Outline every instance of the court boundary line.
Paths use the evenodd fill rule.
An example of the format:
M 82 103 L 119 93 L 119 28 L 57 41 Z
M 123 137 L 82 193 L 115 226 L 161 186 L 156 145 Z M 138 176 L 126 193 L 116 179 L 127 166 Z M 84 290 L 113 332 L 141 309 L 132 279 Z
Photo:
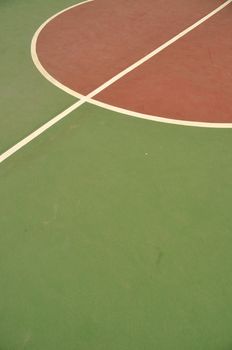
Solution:
M 90 96 L 86 102 L 87 102 L 105 109 L 126 115 L 147 120 L 166 123 L 171 124 L 187 126 L 203 127 L 212 128 L 232 128 L 232 123 L 220 123 L 204 122 L 190 121 L 177 119 L 173 119 L 169 117 L 164 117 L 141 113 L 112 105 L 92 98 L 94 96 Z M 36 48 L 36 44 L 40 33 L 48 23 L 61 14 L 68 11 L 73 8 L 83 5 L 96 0 L 86 0 L 82 2 L 67 8 L 59 12 L 51 17 L 47 20 L 39 27 L 34 36 L 32 40 L 31 49 L 31 53 L 32 59 L 35 65 L 40 72 L 46 79 L 59 88 L 69 94 L 80 99 L 87 95 L 83 95 L 68 87 L 58 81 L 47 72 L 40 62 L 37 55 Z M 137 62 L 129 67 L 130 69 L 118 79 L 116 81 L 150 59 L 163 50 L 196 28 L 219 12 L 232 2 L 232 0 L 227 0 L 222 4 L 208 14 L 203 17 L 193 24 L 185 29 L 181 32 L 166 42 Z M 118 76 L 118 74 L 112 78 L 113 79 Z M 126 68 L 122 73 L 128 69 Z M 111 79 L 106 82 L 107 84 Z M 110 85 L 114 83 L 114 80 Z M 105 87 L 106 89 L 109 85 Z
M 92 98 L 105 89 L 123 77 L 130 72 L 135 69 L 184 36 L 217 13 L 219 12 L 232 2 L 232 0 L 228 0 L 208 14 L 157 48 L 147 55 L 145 56 L 116 75 L 85 96 L 75 92 L 75 97 L 79 97 L 80 99 L 62 112 L 40 127 L 3 153 L 0 156 L 0 163 L 1 163 L 36 138 L 82 105 L 87 102 L 113 111 L 140 118 L 155 121 L 172 124 L 203 127 L 232 128 L 232 123 L 209 123 L 189 122 L 148 115 L 126 110 L 113 106 L 109 109 L 107 104 L 93 99 Z M 56 80 L 48 74 L 39 61 L 36 52 L 36 42 L 40 32 L 49 22 L 60 14 L 67 11 L 72 8 L 94 1 L 95 0 L 86 0 L 86 1 L 79 3 L 68 8 L 51 17 L 40 26 L 33 37 L 31 45 L 31 52 L 33 61 L 41 73 L 43 75 L 54 84 Z M 73 91 L 62 84 L 58 83 L 66 88 L 61 89 L 69 93 Z
M 68 7 L 62 10 L 48 18 L 47 20 L 40 25 L 33 36 L 31 43 L 31 56 L 34 64 L 40 73 L 51 83 L 67 93 L 77 98 L 81 99 L 84 95 L 80 94 L 69 88 L 64 85 L 58 81 L 47 72 L 40 62 L 37 55 L 36 48 L 37 40 L 41 32 L 47 24 L 60 15 L 70 10 L 79 6 L 87 4 L 92 2 L 96 0 L 84 0 L 84 1 Z

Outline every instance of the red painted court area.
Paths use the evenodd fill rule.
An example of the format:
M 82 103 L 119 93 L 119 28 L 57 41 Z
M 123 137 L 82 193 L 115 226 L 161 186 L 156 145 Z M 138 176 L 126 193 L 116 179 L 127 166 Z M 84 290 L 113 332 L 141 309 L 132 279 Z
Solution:
M 65 86 L 82 95 L 86 95 L 194 23 L 218 7 L 224 1 L 212 0 L 173 1 L 153 0 L 118 0 L 96 0 L 70 9 L 57 16 L 44 27 L 39 36 L 37 43 L 37 55 L 42 65 L 49 74 Z M 187 34 L 101 92 L 95 99 L 110 105 L 140 113 L 173 119 L 202 122 L 232 123 L 232 70 L 231 66 L 232 48 L 232 28 L 231 24 L 232 12 L 232 7 L 230 3 L 227 7 Z

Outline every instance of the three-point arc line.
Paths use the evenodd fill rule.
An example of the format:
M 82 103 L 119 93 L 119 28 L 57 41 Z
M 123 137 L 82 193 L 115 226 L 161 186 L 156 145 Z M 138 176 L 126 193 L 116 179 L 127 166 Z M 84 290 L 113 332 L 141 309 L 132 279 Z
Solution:
M 205 16 L 154 50 L 107 81 L 85 96 L 78 94 L 75 96 L 81 99 L 43 125 L 26 137 L 2 154 L 0 156 L 0 163 L 1 163 L 36 138 L 82 105 L 87 102 L 103 107 L 110 107 L 106 104 L 92 99 L 102 91 L 119 80 L 126 75 L 168 47 L 200 25 L 219 12 L 232 2 L 232 0 L 227 0 L 227 1 Z M 123 109 L 111 106 L 110 109 L 119 112 L 141 118 L 156 121 L 160 121 L 175 124 L 180 124 L 188 126 L 228 128 L 232 128 L 232 123 L 216 123 L 196 122 L 192 122 L 175 120 L 136 113 L 131 114 L 131 110 L 127 112 Z M 43 75 L 50 81 L 64 90 L 64 87 L 60 84 L 45 71 L 39 61 L 36 51 L 36 43 L 40 32 L 50 21 L 62 13 L 72 8 L 94 1 L 95 0 L 88 0 L 68 8 L 51 17 L 39 27 L 32 40 L 31 51 L 32 58 L 36 66 Z M 70 93 L 70 89 L 66 88 L 66 92 Z

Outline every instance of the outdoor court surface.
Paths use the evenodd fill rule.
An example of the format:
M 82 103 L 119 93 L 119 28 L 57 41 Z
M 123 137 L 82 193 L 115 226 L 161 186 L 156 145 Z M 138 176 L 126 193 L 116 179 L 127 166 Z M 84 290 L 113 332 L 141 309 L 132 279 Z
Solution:
M 232 72 L 232 0 L 99 0 L 80 2 L 68 0 L 0 0 L 0 289 L 0 350 L 232 350 Z

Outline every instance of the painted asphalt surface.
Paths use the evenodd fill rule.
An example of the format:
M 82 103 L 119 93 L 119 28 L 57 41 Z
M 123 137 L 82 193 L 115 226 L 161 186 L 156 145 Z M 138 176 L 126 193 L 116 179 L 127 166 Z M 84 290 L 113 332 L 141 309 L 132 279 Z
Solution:
M 231 129 L 202 129 L 156 123 L 128 117 L 86 104 L 3 163 L 0 168 L 0 296 L 0 349 L 110 349 L 176 349 L 205 350 L 230 349 L 232 345 L 231 333 L 232 315 L 231 238 L 232 225 L 230 205 L 232 197 L 231 188 L 232 169 L 231 144 Z M 51 0 L 47 3 L 36 0 L 32 2 L 22 0 L 18 2 L 5 2 L 0 5 L 1 26 L 7 29 L 7 36 L 3 36 L 1 42 L 1 92 L 0 145 L 2 152 L 74 102 L 73 98 L 48 83 L 37 71 L 30 60 L 30 41 L 36 29 L 46 18 L 72 4 L 64 0 Z

